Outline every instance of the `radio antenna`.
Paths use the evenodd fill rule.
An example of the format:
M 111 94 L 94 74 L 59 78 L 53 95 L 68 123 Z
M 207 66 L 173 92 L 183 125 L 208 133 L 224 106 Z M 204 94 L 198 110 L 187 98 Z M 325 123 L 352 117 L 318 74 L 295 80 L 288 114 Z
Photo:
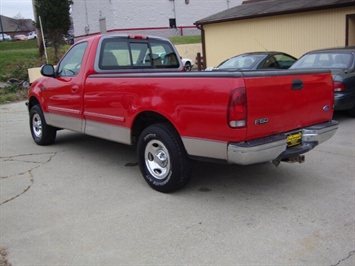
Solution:
M 266 51 L 268 51 L 268 49 L 267 49 L 256 39 L 254 40 Z

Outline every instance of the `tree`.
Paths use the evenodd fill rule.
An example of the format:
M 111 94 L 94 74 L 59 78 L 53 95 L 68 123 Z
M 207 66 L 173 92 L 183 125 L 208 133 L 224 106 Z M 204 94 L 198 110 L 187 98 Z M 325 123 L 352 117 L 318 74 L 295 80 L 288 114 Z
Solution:
M 28 31 L 28 25 L 27 21 L 29 20 L 24 19 L 21 15 L 21 13 L 19 13 L 14 17 L 13 18 L 12 22 L 11 20 L 11 25 L 16 28 L 15 31 L 15 32 L 20 31 Z
M 44 32 L 46 39 L 50 40 L 54 48 L 55 57 L 57 61 L 59 60 L 58 55 L 60 46 L 63 42 L 63 35 L 66 35 L 71 26 L 70 11 L 70 7 L 73 3 L 72 0 L 61 0 L 57 1 L 49 0 L 37 0 L 35 5 L 37 16 L 40 16 Z

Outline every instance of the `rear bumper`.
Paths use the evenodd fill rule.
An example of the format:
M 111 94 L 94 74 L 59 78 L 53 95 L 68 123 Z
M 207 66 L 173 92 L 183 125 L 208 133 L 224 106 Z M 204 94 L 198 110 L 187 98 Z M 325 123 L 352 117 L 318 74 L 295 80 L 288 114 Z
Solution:
M 288 148 L 286 139 L 288 134 L 293 132 L 288 132 L 268 137 L 241 143 L 228 143 L 228 162 L 231 163 L 243 165 L 247 165 L 271 161 L 277 159 L 279 160 L 299 155 L 309 151 L 319 144 L 326 141 L 334 135 L 338 127 L 338 121 L 331 121 L 324 123 L 315 125 L 298 130 L 296 130 L 302 132 L 302 138 L 301 145 L 294 147 Z

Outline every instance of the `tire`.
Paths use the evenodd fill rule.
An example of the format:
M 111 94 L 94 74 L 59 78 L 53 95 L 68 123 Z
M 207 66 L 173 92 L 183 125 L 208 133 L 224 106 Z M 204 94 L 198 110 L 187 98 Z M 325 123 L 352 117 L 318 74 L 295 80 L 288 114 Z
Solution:
M 188 72 L 192 70 L 192 67 L 190 62 L 188 60 L 185 64 L 184 68 L 186 69 L 184 70 Z
M 36 144 L 41 145 L 49 145 L 54 143 L 56 136 L 57 129 L 47 124 L 44 117 L 43 112 L 40 106 L 36 105 L 31 108 L 30 113 L 30 128 L 33 140 L 34 140 Z
M 157 124 L 147 127 L 140 135 L 137 148 L 138 160 L 141 172 L 149 186 L 158 191 L 166 193 L 173 192 L 183 187 L 189 182 L 191 175 L 191 164 L 181 140 L 178 134 L 172 126 L 164 123 L 165 124 Z
M 353 117 L 355 117 L 355 105 L 352 107 L 353 108 L 348 110 L 348 114 Z

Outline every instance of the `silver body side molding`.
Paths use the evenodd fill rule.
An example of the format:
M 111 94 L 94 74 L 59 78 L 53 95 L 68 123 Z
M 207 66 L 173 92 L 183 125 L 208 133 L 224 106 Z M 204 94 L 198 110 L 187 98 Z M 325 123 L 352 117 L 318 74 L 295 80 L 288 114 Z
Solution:
M 47 123 L 48 124 L 59 128 L 63 128 L 78 132 L 83 132 L 84 125 L 84 121 L 82 119 L 61 115 L 50 113 L 44 113 L 45 119 Z
M 90 120 L 85 120 L 62 115 L 52 114 L 48 113 L 44 113 L 47 124 L 60 128 L 62 128 L 78 132 L 97 137 L 121 143 L 131 145 L 131 130 L 127 128 L 119 126 L 103 123 L 98 122 Z
M 84 133 L 93 136 L 121 143 L 131 145 L 131 132 L 128 128 L 107 124 L 88 120 L 87 119 Z

